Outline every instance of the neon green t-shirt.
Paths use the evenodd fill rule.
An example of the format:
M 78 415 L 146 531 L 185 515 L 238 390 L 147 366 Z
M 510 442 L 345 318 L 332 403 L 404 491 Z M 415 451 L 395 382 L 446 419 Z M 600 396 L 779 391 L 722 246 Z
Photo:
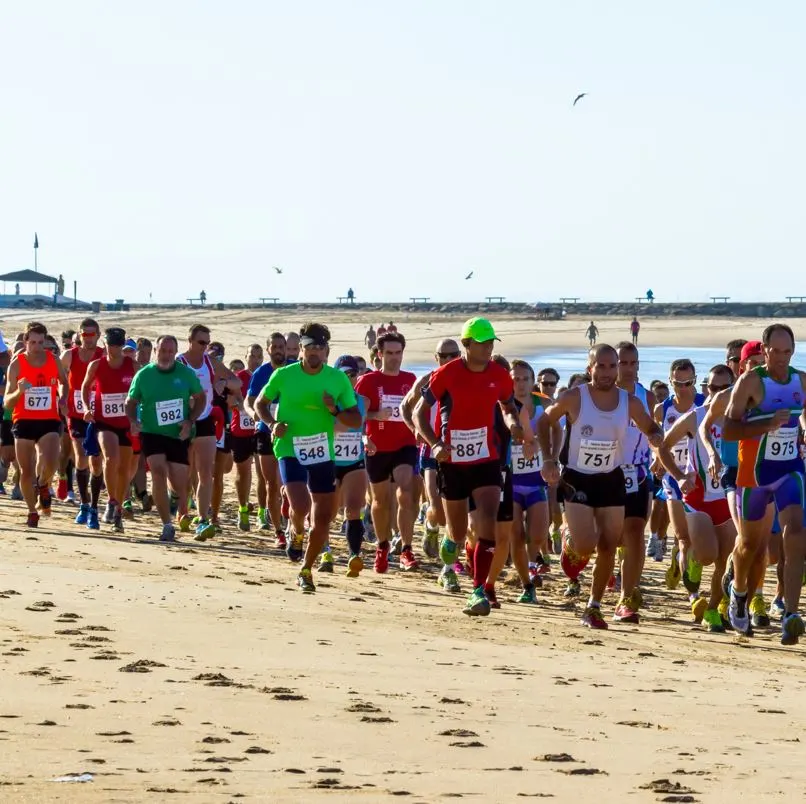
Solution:
M 202 387 L 194 371 L 177 361 L 171 370 L 161 370 L 155 362 L 145 366 L 136 373 L 131 384 L 128 396 L 140 403 L 140 419 L 142 432 L 150 434 L 161 435 L 178 439 L 182 421 L 188 418 L 190 396 L 202 392 Z
M 287 423 L 288 428 L 284 436 L 273 440 L 274 455 L 278 458 L 296 457 L 304 467 L 334 459 L 333 443 L 335 417 L 330 413 L 323 400 L 323 393 L 329 393 L 340 411 L 357 406 L 357 400 L 349 378 L 343 372 L 325 364 L 317 374 L 309 374 L 304 371 L 300 362 L 274 370 L 262 393 L 263 397 L 271 401 L 280 398 L 275 420 Z

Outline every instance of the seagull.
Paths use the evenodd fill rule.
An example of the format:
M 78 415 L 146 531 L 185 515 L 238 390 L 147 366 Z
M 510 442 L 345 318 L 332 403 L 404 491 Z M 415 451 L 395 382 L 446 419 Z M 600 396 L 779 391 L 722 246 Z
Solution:
M 574 100 L 572 106 L 575 106 L 579 100 L 580 100 L 587 95 L 587 92 L 583 92 L 579 94 L 578 94 Z
M 276 266 L 273 266 L 274 269 L 277 274 L 281 274 L 283 273 L 282 269 Z
M 472 278 L 474 273 L 472 270 L 465 278 L 465 280 L 468 280 Z

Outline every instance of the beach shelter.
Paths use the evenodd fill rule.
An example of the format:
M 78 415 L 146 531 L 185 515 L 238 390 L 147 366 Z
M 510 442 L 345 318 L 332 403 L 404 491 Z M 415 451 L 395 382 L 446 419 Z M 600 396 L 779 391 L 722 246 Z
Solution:
M 44 274 L 34 270 L 26 269 L 24 270 L 14 271 L 6 274 L 0 275 L 0 279 L 3 283 L 3 295 L 6 295 L 6 291 L 5 282 L 12 282 L 16 284 L 35 284 L 34 294 L 38 294 L 38 283 L 57 285 L 58 279 Z M 55 290 L 46 295 L 52 296 L 55 291 Z

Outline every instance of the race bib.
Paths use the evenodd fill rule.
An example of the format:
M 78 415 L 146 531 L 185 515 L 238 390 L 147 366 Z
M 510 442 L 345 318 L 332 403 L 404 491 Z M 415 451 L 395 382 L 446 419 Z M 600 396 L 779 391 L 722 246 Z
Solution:
M 343 462 L 358 462 L 362 453 L 362 436 L 360 432 L 340 432 L 335 434 L 334 445 L 335 460 Z
M 795 459 L 798 455 L 797 443 L 798 433 L 798 427 L 783 427 L 767 434 L 764 459 L 771 461 L 785 461 Z
M 85 410 L 83 402 L 82 395 L 80 390 L 73 391 L 73 398 L 74 408 L 76 413 L 83 416 Z
M 253 430 L 255 426 L 255 421 L 249 414 L 244 411 L 239 411 L 239 423 L 240 429 L 245 430 Z
M 326 433 L 320 433 L 312 436 L 301 436 L 293 437 L 293 447 L 296 458 L 302 466 L 308 466 L 329 461 L 330 457 L 328 438 Z
M 625 483 L 625 490 L 627 494 L 635 493 L 638 489 L 638 467 L 633 464 L 621 466 L 624 475 Z
M 525 459 L 522 444 L 512 445 L 511 451 L 513 475 L 518 475 L 533 474 L 542 470 L 542 455 L 538 449 L 536 456 L 531 459 Z
M 725 497 L 725 492 L 721 484 L 720 479 L 715 480 L 706 469 L 704 484 L 704 500 L 711 502 Z
M 682 471 L 685 471 L 688 465 L 689 454 L 688 441 L 689 440 L 685 439 L 680 441 L 672 447 L 672 451 L 676 466 Z
M 609 471 L 615 468 L 615 464 L 617 447 L 617 442 L 613 441 L 609 441 L 588 439 L 581 439 L 580 443 L 578 459 L 578 465 L 586 469 L 595 470 Z
M 118 418 L 125 417 L 125 405 L 126 393 L 118 393 L 114 394 L 102 394 L 102 416 L 105 418 Z
M 478 429 L 468 430 L 450 430 L 451 462 L 458 463 L 473 462 L 490 458 L 486 426 Z
M 381 396 L 381 408 L 392 408 L 392 414 L 388 421 L 402 422 L 400 408 L 404 397 L 401 395 L 387 395 L 385 394 Z
M 52 409 L 53 398 L 51 388 L 47 386 L 36 386 L 27 389 L 24 393 L 25 409 L 33 411 L 47 411 Z
M 168 426 L 181 423 L 184 418 L 183 399 L 171 399 L 173 400 L 158 401 L 156 404 L 156 415 L 158 426 Z

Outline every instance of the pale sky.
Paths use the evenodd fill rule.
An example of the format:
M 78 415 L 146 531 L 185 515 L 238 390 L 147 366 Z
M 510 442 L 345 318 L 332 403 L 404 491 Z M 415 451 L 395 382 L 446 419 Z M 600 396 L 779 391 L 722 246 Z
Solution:
M 284 301 L 333 301 L 351 285 L 360 301 L 396 301 L 423 294 L 435 300 L 479 300 L 489 293 L 528 303 L 572 295 L 591 300 L 631 300 L 651 287 L 659 300 L 706 300 L 710 294 L 769 300 L 806 291 L 802 268 L 805 161 L 806 2 L 696 2 L 492 0 L 300 0 L 37 2 L 4 3 L 0 31 L 0 273 L 33 266 L 33 232 L 39 232 L 39 270 L 77 281 L 79 299 L 182 301 L 204 289 L 210 302 L 277 296 Z M 590 93 L 572 108 L 576 93 Z

